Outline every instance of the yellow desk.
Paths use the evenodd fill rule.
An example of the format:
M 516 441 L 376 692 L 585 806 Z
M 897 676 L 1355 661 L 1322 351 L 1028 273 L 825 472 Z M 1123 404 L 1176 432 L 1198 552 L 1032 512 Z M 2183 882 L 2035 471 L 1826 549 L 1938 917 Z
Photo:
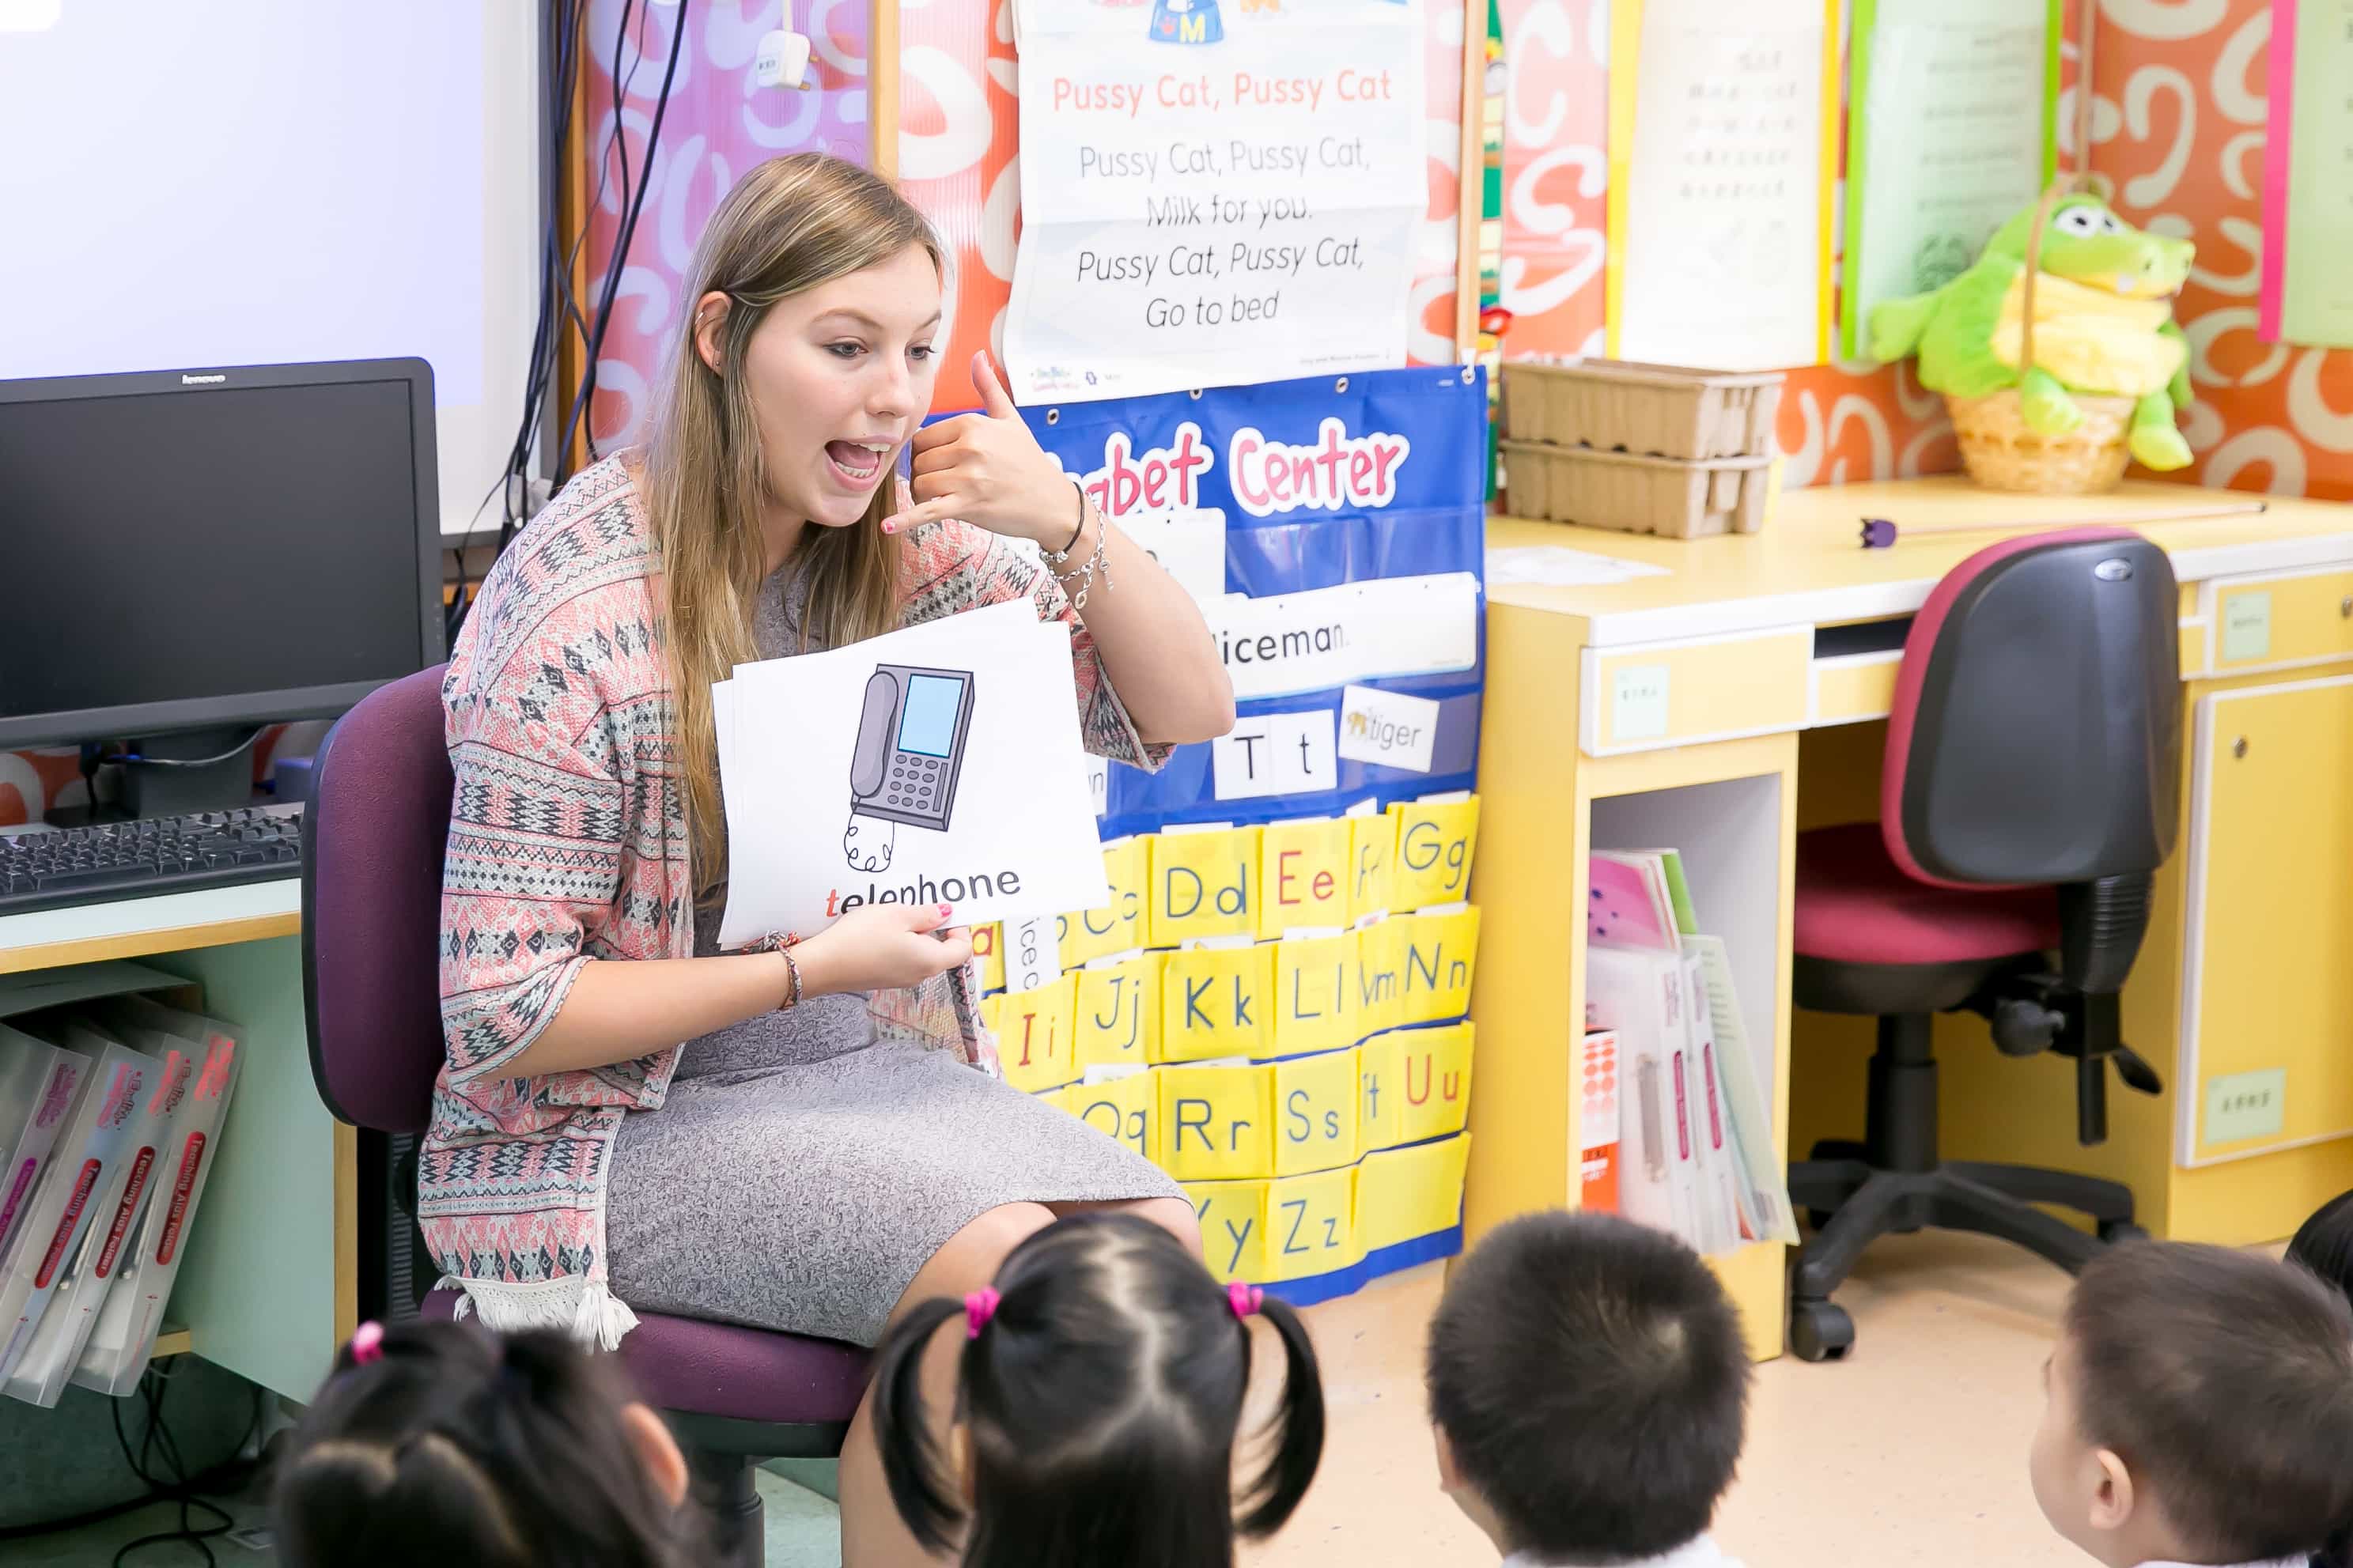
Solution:
M 1915 528 L 1943 521 L 2147 517 L 2222 497 L 2150 482 L 2085 500 L 2002 496 L 1949 479 L 1795 491 L 1761 534 L 1683 542 L 1505 519 L 1490 522 L 1489 548 L 1554 545 L 1666 567 L 1670 574 L 1582 587 L 1491 583 L 1481 776 L 1482 842 L 1472 895 L 1485 911 L 1472 1010 L 1482 1027 L 1466 1205 L 1467 1241 L 1518 1212 L 1577 1201 L 1579 1137 L 1570 1073 L 1584 1008 L 1584 891 L 1590 849 L 1680 847 L 1702 925 L 1730 944 L 1744 1016 L 1782 1156 L 1819 1136 L 1859 1136 L 1869 1021 L 1790 1015 L 1792 851 L 1799 828 L 1876 817 L 1879 756 L 1905 626 L 1946 571 L 2002 533 L 1920 535 L 1881 552 L 1858 548 L 1858 520 L 1879 515 Z M 2184 810 L 2179 850 L 2158 878 L 2155 915 L 2124 1002 L 2126 1037 L 2167 1081 L 2155 1099 L 2111 1085 L 2109 1142 L 2092 1151 L 2075 1145 L 2072 1061 L 2000 1058 L 1976 1017 L 1938 1020 L 1945 1153 L 2094 1171 L 2132 1185 L 2141 1223 L 2160 1236 L 2238 1242 L 2283 1237 L 2323 1198 L 2353 1184 L 2353 505 L 2274 499 L 2264 515 L 2145 524 L 2171 559 L 2181 586 Z M 1782 1347 L 1784 1247 L 1756 1246 L 1719 1262 L 1761 1357 Z M 2207 1100 L 2268 1082 L 2284 1097 L 2279 1131 L 2224 1142 L 2209 1138 Z

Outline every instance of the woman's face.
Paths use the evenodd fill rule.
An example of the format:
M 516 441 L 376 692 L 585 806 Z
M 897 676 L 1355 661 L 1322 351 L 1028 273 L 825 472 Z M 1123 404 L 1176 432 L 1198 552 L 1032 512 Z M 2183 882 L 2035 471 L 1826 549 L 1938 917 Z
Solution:
M 934 339 L 941 320 L 941 279 L 928 253 L 913 246 L 887 261 L 783 300 L 769 310 L 746 345 L 745 374 L 759 429 L 769 497 L 786 517 L 836 529 L 859 523 L 930 403 L 936 369 Z M 699 303 L 698 345 L 707 363 L 720 367 L 720 327 L 728 301 L 714 292 Z

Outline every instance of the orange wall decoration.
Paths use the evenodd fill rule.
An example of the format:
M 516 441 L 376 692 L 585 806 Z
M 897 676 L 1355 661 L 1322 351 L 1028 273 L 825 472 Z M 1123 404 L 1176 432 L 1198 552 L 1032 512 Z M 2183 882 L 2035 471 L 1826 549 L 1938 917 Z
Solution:
M 2094 53 L 2094 170 L 2113 183 L 2115 203 L 2130 222 L 2194 240 L 2199 258 L 2177 311 L 2191 346 L 2195 402 L 2184 430 L 2199 461 L 2191 474 L 2203 484 L 2353 500 L 2353 353 L 2260 342 L 2256 331 L 2261 247 L 2260 182 L 2267 132 L 2266 52 L 2271 36 L 2271 7 L 2261 0 L 2104 0 Z

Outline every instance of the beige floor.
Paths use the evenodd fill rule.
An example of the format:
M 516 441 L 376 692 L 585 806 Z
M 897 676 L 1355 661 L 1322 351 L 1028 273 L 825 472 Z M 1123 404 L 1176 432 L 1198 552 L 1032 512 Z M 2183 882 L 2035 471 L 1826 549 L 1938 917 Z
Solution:
M 1844 1363 L 1808 1365 L 1788 1356 L 1759 1367 L 1742 1475 L 1718 1518 L 1718 1539 L 1751 1568 L 1814 1568 L 1827 1561 L 1883 1565 L 2000 1563 L 2007 1568 L 2068 1568 L 2086 1562 L 2045 1530 L 2027 1486 L 2024 1454 L 2041 1408 L 2040 1374 L 2067 1281 L 2061 1272 L 1993 1241 L 1927 1234 L 1881 1240 L 1838 1298 L 1857 1321 L 1857 1345 Z M 1324 1367 L 1333 1425 L 1324 1469 L 1302 1512 L 1282 1536 L 1244 1555 L 1250 1568 L 1432 1568 L 1493 1563 L 1493 1552 L 1436 1491 L 1419 1383 L 1420 1337 L 1441 1282 L 1433 1267 L 1315 1310 L 1311 1318 Z

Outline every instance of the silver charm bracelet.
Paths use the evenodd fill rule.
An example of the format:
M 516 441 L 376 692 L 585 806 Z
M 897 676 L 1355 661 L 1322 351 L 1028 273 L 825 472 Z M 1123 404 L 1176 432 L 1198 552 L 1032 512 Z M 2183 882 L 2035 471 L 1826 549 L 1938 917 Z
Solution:
M 1078 500 L 1079 521 L 1069 545 L 1059 551 L 1041 548 L 1041 555 L 1056 580 L 1066 584 L 1075 575 L 1081 584 L 1070 598 L 1073 609 L 1083 611 L 1097 571 L 1101 569 L 1105 587 L 1114 586 L 1108 566 L 1106 547 L 1109 521 L 1097 513 L 1098 530 L 1094 546 L 1088 557 L 1074 569 L 1068 568 L 1071 554 L 1083 534 L 1090 505 L 1083 490 L 1074 479 L 1073 489 Z

